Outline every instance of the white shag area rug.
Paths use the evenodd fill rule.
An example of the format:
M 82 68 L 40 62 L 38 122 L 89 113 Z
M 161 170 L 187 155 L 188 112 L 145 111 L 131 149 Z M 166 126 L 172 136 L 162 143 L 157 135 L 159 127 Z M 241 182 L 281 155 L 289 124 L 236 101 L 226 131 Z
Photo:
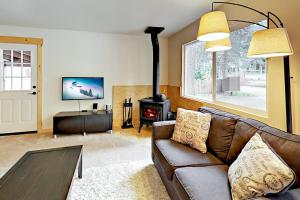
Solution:
M 83 179 L 75 178 L 71 189 L 69 199 L 74 200 L 128 200 L 170 200 L 170 199 L 157 171 L 153 164 L 149 161 L 137 161 L 133 162 L 108 165 L 100 167 L 89 168 L 83 171 Z

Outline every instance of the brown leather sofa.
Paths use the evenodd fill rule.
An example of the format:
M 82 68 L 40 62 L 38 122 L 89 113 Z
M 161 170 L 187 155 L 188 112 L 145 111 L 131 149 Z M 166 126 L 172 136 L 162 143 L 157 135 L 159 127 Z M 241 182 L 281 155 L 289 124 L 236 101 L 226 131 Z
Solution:
M 230 185 L 228 180 L 227 173 L 229 166 L 237 157 L 249 139 L 257 132 L 261 135 L 293 170 L 296 174 L 296 181 L 289 191 L 269 198 L 276 200 L 300 200 L 300 136 L 287 133 L 266 125 L 260 122 L 210 108 L 204 107 L 198 110 L 204 113 L 212 113 L 212 118 L 210 131 L 207 143 L 208 151 L 205 155 L 187 146 L 175 142 L 170 139 L 174 129 L 175 121 L 155 122 L 153 126 L 152 145 L 152 159 L 171 198 L 175 200 L 183 200 L 187 199 L 200 200 L 224 200 L 231 199 Z

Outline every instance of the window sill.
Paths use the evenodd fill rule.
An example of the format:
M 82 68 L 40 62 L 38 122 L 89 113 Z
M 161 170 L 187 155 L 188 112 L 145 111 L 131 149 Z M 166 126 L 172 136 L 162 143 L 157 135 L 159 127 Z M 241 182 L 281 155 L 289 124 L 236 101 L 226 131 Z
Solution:
M 258 120 L 263 122 L 266 123 L 268 119 L 268 116 L 267 111 L 263 111 L 259 110 L 231 104 L 222 102 L 216 101 L 205 100 L 190 96 L 180 96 L 184 99 L 186 99 L 202 103 L 206 106 L 222 110 L 223 111 L 228 112 L 239 115 L 243 117 L 246 117 Z

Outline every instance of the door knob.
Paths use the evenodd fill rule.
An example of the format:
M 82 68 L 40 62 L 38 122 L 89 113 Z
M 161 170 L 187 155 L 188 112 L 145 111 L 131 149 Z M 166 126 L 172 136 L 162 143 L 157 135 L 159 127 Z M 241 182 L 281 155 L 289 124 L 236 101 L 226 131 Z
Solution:
M 29 94 L 36 95 L 36 92 L 31 92 L 33 93 L 29 93 Z

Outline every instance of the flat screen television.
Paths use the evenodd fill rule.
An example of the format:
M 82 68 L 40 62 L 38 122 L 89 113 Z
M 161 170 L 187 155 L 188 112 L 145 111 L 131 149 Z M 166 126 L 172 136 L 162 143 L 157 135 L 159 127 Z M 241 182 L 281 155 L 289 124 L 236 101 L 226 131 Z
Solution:
M 103 99 L 104 97 L 104 78 L 102 77 L 63 77 L 62 80 L 62 100 L 86 100 L 99 99 Z

